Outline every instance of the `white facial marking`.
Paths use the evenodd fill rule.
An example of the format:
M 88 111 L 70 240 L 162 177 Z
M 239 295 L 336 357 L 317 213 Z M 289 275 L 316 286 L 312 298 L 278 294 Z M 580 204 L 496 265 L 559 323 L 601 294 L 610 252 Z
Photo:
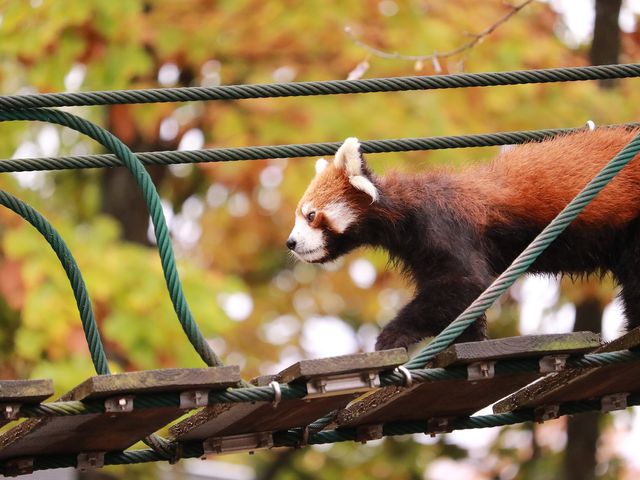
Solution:
M 322 230 L 311 227 L 305 217 L 312 208 L 309 203 L 302 206 L 303 215 L 296 215 L 295 223 L 289 238 L 295 239 L 296 243 L 295 249 L 291 251 L 299 258 L 304 261 L 311 262 L 319 260 L 326 255 L 326 251 L 324 237 Z
M 330 224 L 337 233 L 343 233 L 350 225 L 354 223 L 357 217 L 354 211 L 344 202 L 333 202 L 326 206 L 322 211 L 324 215 L 328 218 Z

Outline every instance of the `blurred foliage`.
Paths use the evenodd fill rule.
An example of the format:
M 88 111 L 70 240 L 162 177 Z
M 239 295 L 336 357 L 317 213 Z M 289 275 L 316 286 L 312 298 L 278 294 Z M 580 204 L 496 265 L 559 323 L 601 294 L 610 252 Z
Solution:
M 386 51 L 420 55 L 449 50 L 467 41 L 466 34 L 489 26 L 509 10 L 505 1 L 364 0 L 359 2 L 224 0 L 129 0 L 123 3 L 104 0 L 0 0 L 0 92 L 4 94 L 40 92 L 343 79 L 363 61 L 369 62 L 366 78 L 437 73 L 435 65 L 371 57 L 344 34 L 346 25 L 364 42 Z M 216 350 L 229 362 L 242 365 L 244 377 L 273 372 L 302 357 L 323 354 L 332 338 L 309 326 L 308 320 L 336 316 L 352 338 L 352 349 L 369 349 L 377 331 L 412 293 L 381 252 L 357 251 L 336 265 L 324 268 L 297 264 L 285 253 L 284 242 L 290 230 L 295 204 L 313 173 L 312 160 L 279 160 L 171 167 L 158 186 L 167 206 L 187 296 L 195 316 Z M 598 124 L 634 121 L 640 93 L 631 79 L 612 91 L 602 91 L 592 82 L 363 95 L 134 106 L 75 108 L 69 110 L 104 125 L 115 118 L 114 133 L 139 146 L 197 145 L 201 134 L 207 147 L 338 141 L 349 136 L 371 139 L 578 126 L 590 118 Z M 127 370 L 200 365 L 174 318 L 154 248 L 123 242 L 118 220 L 101 214 L 100 171 L 1 175 L 0 186 L 34 205 L 62 232 L 83 271 L 113 370 Z M 61 393 L 92 373 L 71 291 L 56 258 L 35 232 L 12 214 L 0 210 L 0 372 L 4 378 L 52 377 Z M 559 465 L 557 446 L 535 454 L 529 427 L 501 429 L 493 444 L 482 445 L 486 463 L 475 450 L 441 437 L 425 446 L 409 437 L 376 442 L 366 447 L 350 444 L 300 450 L 282 457 L 282 452 L 260 453 L 251 460 L 259 472 L 277 471 L 278 478 L 433 478 L 428 467 L 439 458 L 462 459 L 476 465 L 477 478 L 552 478 Z M 569 49 L 557 36 L 563 25 L 547 3 L 533 3 L 471 50 L 440 64 L 444 72 L 509 70 L 586 64 L 585 49 Z M 101 151 L 72 131 L 38 124 L 3 123 L 0 156 L 55 155 Z M 370 156 L 373 169 L 380 173 L 392 168 L 410 170 L 445 166 L 453 169 L 492 157 L 496 149 L 458 150 Z M 501 337 L 518 333 L 518 305 L 506 297 L 489 314 L 493 334 Z M 360 258 L 375 268 L 375 277 L 366 286 L 356 277 Z M 149 467 L 105 470 L 140 478 L 153 472 Z M 633 58 L 640 44 L 633 33 L 623 39 L 627 58 Z M 561 301 L 576 301 L 584 292 L 567 284 Z M 611 298 L 612 286 L 596 287 L 603 299 Z

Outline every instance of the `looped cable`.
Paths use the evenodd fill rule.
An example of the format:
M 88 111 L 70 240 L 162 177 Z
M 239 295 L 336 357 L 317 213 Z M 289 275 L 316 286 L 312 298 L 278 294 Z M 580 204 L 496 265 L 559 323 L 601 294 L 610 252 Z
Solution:
M 274 399 L 272 403 L 273 409 L 277 408 L 279 404 L 282 399 L 282 391 L 279 382 L 275 381 L 270 382 L 269 385 L 273 390 L 274 392 Z
M 394 369 L 399 373 L 402 374 L 405 380 L 404 385 L 407 389 L 413 385 L 413 380 L 411 372 L 404 366 L 399 366 Z

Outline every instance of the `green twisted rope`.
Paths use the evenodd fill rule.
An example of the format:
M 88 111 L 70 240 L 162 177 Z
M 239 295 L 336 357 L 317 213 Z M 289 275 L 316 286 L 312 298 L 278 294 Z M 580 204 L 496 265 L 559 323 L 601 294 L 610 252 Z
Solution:
M 80 270 L 73 256 L 62 238 L 55 228 L 41 215 L 33 208 L 5 191 L 0 190 L 0 204 L 8 208 L 29 222 L 46 240 L 54 251 L 63 267 L 71 285 L 74 295 L 93 364 L 97 373 L 103 375 L 110 373 L 108 363 L 99 334 L 88 293 Z
M 426 76 L 416 76 L 351 80 L 341 80 L 245 85 L 230 85 L 214 87 L 193 87 L 116 91 L 105 91 L 16 95 L 0 97 L 0 108 L 5 110 L 47 107 L 172 102 L 182 102 L 212 100 L 230 100 L 273 97 L 309 96 L 401 91 L 513 85 L 532 83 L 543 83 L 594 80 L 635 77 L 640 76 L 640 64 L 613 65 L 563 68 L 502 72 L 470 73 Z
M 341 145 L 340 142 L 297 144 L 288 145 L 209 149 L 186 151 L 136 152 L 136 156 L 144 165 L 166 165 L 265 159 L 295 157 L 315 157 L 333 155 Z M 553 137 L 582 131 L 584 128 L 573 128 L 504 132 L 485 134 L 394 139 L 361 141 L 362 152 L 368 154 L 394 152 L 508 145 L 547 140 Z M 13 172 L 112 167 L 122 166 L 122 162 L 114 155 L 110 154 L 82 155 L 59 157 L 25 158 L 5 160 L 0 161 L 0 172 Z M 602 125 L 597 128 L 640 128 L 640 122 L 614 125 Z
M 459 316 L 449 325 L 431 342 L 409 361 L 404 366 L 410 369 L 421 368 L 438 353 L 448 346 L 472 323 L 490 307 L 498 297 L 504 293 L 529 267 L 537 258 L 565 229 L 580 213 L 586 206 L 631 159 L 640 151 L 640 133 L 616 155 L 576 196 L 544 229 L 499 277 Z M 399 381 L 402 375 L 393 374 Z
M 127 146 L 108 131 L 88 121 L 69 113 L 56 110 L 38 109 L 30 110 L 0 111 L 0 121 L 27 120 L 37 120 L 66 126 L 86 135 L 100 143 L 115 154 L 132 173 L 137 183 L 141 189 L 152 219 L 166 284 L 176 313 L 184 331 L 192 344 L 205 363 L 210 366 L 218 366 L 223 364 L 205 340 L 192 316 L 183 292 L 176 266 L 169 233 L 156 189 L 147 172 Z

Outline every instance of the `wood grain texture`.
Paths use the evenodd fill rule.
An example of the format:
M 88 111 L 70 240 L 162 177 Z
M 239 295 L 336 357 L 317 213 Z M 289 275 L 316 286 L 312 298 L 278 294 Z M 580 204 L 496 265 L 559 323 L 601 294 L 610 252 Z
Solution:
M 405 349 L 400 348 L 396 349 L 340 356 L 310 360 L 303 360 L 292 365 L 276 375 L 276 379 L 282 383 L 286 383 L 301 379 L 309 379 L 314 377 L 331 375 L 336 376 L 350 373 L 369 372 L 377 372 L 385 370 L 390 370 L 406 362 L 408 357 Z
M 38 403 L 53 395 L 54 391 L 53 386 L 53 382 L 49 379 L 37 379 L 35 380 L 4 380 L 0 381 L 0 402 L 15 403 Z
M 494 405 L 494 412 L 503 413 L 526 408 L 533 408 L 538 406 L 563 402 L 596 398 L 613 393 L 640 391 L 640 362 L 631 362 L 585 370 L 567 370 L 549 375 L 542 380 L 524 388 Z M 631 349 L 640 347 L 640 326 L 625 335 L 597 349 L 593 353 L 600 353 Z
M 73 389 L 72 394 L 75 400 L 92 399 L 109 397 L 115 395 L 156 393 L 160 392 L 211 389 L 218 390 L 237 385 L 240 380 L 240 374 L 238 365 L 212 368 L 170 369 L 130 372 L 108 375 L 93 376 Z
M 531 382 L 541 375 L 534 372 L 521 374 L 503 375 L 492 378 L 473 381 L 463 380 L 449 380 L 421 383 L 408 388 L 394 386 L 381 389 L 349 405 L 346 409 L 339 412 L 336 422 L 341 426 L 352 426 L 383 423 L 397 421 L 418 421 L 436 417 L 449 417 L 470 415 L 503 397 L 509 393 Z
M 360 394 L 351 392 L 333 393 L 300 399 L 283 400 L 274 408 L 272 402 L 258 402 L 251 404 L 236 404 L 214 405 L 206 408 L 172 427 L 169 433 L 179 441 L 203 440 L 209 437 L 231 435 L 252 432 L 269 432 L 305 426 L 330 412 L 344 407 Z M 390 350 L 300 361 L 274 375 L 265 375 L 251 380 L 254 385 L 264 386 L 275 380 L 281 383 L 303 382 L 320 377 L 327 378 L 338 378 L 348 374 L 373 373 L 392 369 L 408 360 L 407 352 L 403 349 Z
M 521 372 L 496 375 L 495 377 L 470 381 L 466 379 L 446 380 L 421 383 L 408 388 L 394 386 L 384 388 L 360 398 L 338 414 L 337 421 L 340 426 L 352 426 L 400 421 L 414 421 L 432 418 L 462 416 L 470 415 L 541 377 L 539 372 Z M 469 343 L 455 344 L 444 351 L 434 359 L 433 366 L 442 367 L 462 368 L 472 363 L 505 359 L 523 359 L 540 358 L 547 355 L 572 353 L 592 350 L 600 345 L 599 336 L 589 332 L 580 332 L 576 334 L 516 337 Z
M 358 395 L 350 393 L 343 395 L 336 395 L 306 399 L 287 400 L 280 402 L 276 408 L 269 402 L 263 402 L 236 404 L 221 404 L 208 407 L 170 428 L 170 433 L 173 438 L 179 441 L 192 441 L 203 440 L 210 437 L 224 436 L 252 432 L 270 432 L 305 426 L 333 411 L 344 407 Z
M 541 357 L 561 350 L 565 353 L 585 353 L 593 350 L 601 346 L 600 335 L 590 332 L 574 332 L 576 333 L 521 336 L 490 340 L 478 342 L 460 343 L 452 345 L 434 358 L 433 367 L 446 367 L 452 365 L 468 364 L 482 360 L 495 360 L 512 358 L 516 357 L 523 358 Z
M 0 460 L 36 455 L 57 454 L 74 454 L 90 451 L 120 451 L 125 449 L 184 414 L 186 410 L 173 406 L 138 410 L 130 412 L 95 413 L 62 417 L 51 417 L 28 420 L 9 430 L 0 437 Z M 133 395 L 139 393 L 166 392 L 170 391 L 179 392 L 197 389 L 223 389 L 240 381 L 238 367 L 222 367 L 199 369 L 174 369 L 139 372 L 93 377 L 62 396 L 59 400 L 82 400 Z

